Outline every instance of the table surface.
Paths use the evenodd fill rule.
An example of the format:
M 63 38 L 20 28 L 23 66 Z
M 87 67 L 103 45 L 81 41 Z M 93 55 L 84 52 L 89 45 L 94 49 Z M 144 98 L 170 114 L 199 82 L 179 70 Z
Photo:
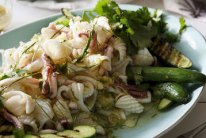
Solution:
M 194 108 L 185 119 L 170 131 L 160 138 L 174 138 L 181 134 L 190 130 L 194 128 L 204 122 L 206 122 L 206 109 L 205 111 L 206 105 L 206 93 L 204 92 L 196 106 Z M 13 16 L 12 23 L 8 26 L 7 30 L 10 30 L 28 23 L 45 17 L 59 12 L 50 10 L 42 9 L 31 7 L 26 6 L 14 1 L 13 8 Z M 163 4 L 164 3 L 160 0 L 134 0 L 134 1 L 130 3 L 135 4 L 136 4 L 148 6 L 153 8 L 157 8 L 164 9 Z M 187 19 L 186 21 L 200 31 L 205 37 L 206 35 L 206 23 L 198 22 L 191 19 Z

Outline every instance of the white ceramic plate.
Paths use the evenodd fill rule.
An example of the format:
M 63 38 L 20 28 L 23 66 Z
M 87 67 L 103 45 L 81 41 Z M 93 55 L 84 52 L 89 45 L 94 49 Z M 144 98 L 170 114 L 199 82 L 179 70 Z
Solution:
M 177 106 L 171 110 L 159 114 L 154 110 L 152 109 L 148 111 L 142 116 L 137 125 L 137 127 L 128 129 L 122 129 L 115 131 L 115 135 L 119 138 L 146 138 L 159 137 L 168 131 L 181 121 L 189 112 L 198 100 L 202 90 L 202 86 L 198 88 L 189 88 L 188 91 L 192 92 L 192 98 L 190 102 L 184 105 Z M 186 32 L 183 35 L 180 43 L 177 44 L 176 47 L 191 59 L 193 63 L 193 67 L 206 75 L 206 43 L 202 35 L 198 31 L 191 27 L 188 27 Z M 40 32 L 40 29 L 48 25 L 48 23 L 56 19 L 59 15 L 48 17 L 32 23 L 26 25 L 19 28 L 15 29 L 0 36 L 0 48 L 4 48 L 17 47 L 20 40 L 21 41 L 27 41 L 36 33 Z M 177 18 L 168 14 L 167 21 L 171 30 L 178 30 L 179 24 Z M 135 10 L 139 8 L 139 6 L 129 5 L 121 5 L 121 8 L 129 10 Z M 77 10 L 73 12 L 79 16 L 83 10 Z

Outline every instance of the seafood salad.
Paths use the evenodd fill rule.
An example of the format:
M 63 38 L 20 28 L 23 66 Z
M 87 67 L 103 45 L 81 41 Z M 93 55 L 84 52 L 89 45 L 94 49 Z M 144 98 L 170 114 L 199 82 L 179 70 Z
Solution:
M 113 130 L 117 128 L 128 127 L 135 127 L 138 121 L 139 115 L 145 112 L 145 107 L 150 104 L 156 104 L 158 110 L 167 110 L 173 106 L 186 103 L 190 100 L 190 95 L 180 83 L 197 83 L 201 84 L 205 83 L 206 79 L 205 75 L 189 69 L 192 65 L 191 60 L 171 45 L 178 40 L 186 27 L 184 19 L 180 18 L 180 30 L 175 34 L 170 33 L 167 29 L 163 14 L 158 10 L 151 14 L 146 7 L 141 8 L 136 11 L 127 11 L 120 9 L 118 5 L 113 1 L 107 0 L 100 0 L 92 11 L 86 11 L 80 16 L 73 15 L 65 9 L 62 9 L 63 16 L 52 22 L 46 27 L 42 28 L 40 33 L 33 36 L 29 42 L 20 42 L 19 47 L 1 50 L 2 58 L 2 64 L 0 74 L 0 135 L 14 135 L 17 137 L 41 137 L 39 138 L 54 137 L 60 138 L 63 137 L 82 138 L 93 137 L 112 137 Z

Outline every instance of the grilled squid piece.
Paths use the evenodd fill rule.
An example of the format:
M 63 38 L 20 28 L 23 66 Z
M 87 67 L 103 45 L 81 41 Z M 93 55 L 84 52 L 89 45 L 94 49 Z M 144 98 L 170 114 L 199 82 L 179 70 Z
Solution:
M 126 69 L 126 68 L 132 61 L 133 60 L 129 57 L 125 57 L 124 59 L 118 62 L 114 63 L 112 63 L 112 72 L 116 72 L 122 75 L 125 75 Z
M 0 88 L 2 89 L 6 87 L 7 88 L 3 91 L 6 92 L 7 92 L 11 90 L 20 90 L 26 92 L 30 93 L 28 94 L 31 95 L 33 94 L 31 93 L 36 94 L 40 93 L 39 92 L 39 89 L 38 91 L 40 81 L 38 79 L 34 78 L 29 78 L 31 77 L 27 78 L 18 77 L 15 77 L 11 78 L 7 78 L 0 81 Z M 12 88 L 7 86 L 12 85 Z M 32 90 L 35 89 L 35 91 Z
M 83 94 L 84 90 L 84 85 L 81 83 L 72 83 L 71 88 L 72 86 L 72 90 L 74 95 L 78 101 L 77 102 L 81 110 L 85 112 L 90 112 L 87 106 L 85 105 L 84 100 Z
M 61 120 L 63 119 L 64 120 L 60 123 L 69 123 L 73 122 L 73 119 L 71 115 L 70 110 L 68 106 L 66 101 L 64 100 L 57 100 L 53 106 L 53 110 L 56 115 L 57 118 Z
M 146 100 L 146 98 L 149 103 L 149 99 L 151 102 L 150 98 L 151 100 L 151 96 L 149 91 L 139 88 L 134 85 L 126 84 L 121 82 L 117 82 L 116 85 L 116 87 L 121 89 L 122 90 L 126 92 L 133 97 L 137 99 L 141 99 L 144 100 L 142 99 Z
M 138 102 L 138 100 L 133 97 L 129 95 L 122 95 L 124 96 L 119 96 L 117 99 L 116 104 L 115 102 L 115 107 L 122 109 L 126 112 L 129 113 L 139 113 L 143 112 L 144 107 Z
M 22 124 L 29 126 L 32 128 L 34 133 L 37 133 L 38 131 L 37 123 L 36 122 L 35 118 L 31 115 L 21 115 L 23 116 L 19 116 L 18 119 Z
M 44 64 L 42 73 L 43 79 L 42 93 L 48 97 L 51 98 L 51 99 L 56 97 L 57 93 L 57 77 L 56 68 L 53 62 L 48 55 L 44 54 L 43 53 L 42 58 Z
M 68 104 L 65 100 L 57 100 L 55 104 L 53 106 L 53 110 L 58 120 L 59 121 L 57 121 L 55 126 L 58 131 L 62 131 L 63 130 L 71 127 L 73 122 L 73 118 L 72 118 L 70 110 Z
M 93 21 L 94 27 L 94 31 L 97 32 L 96 37 L 97 41 L 99 45 L 103 45 L 108 39 L 112 37 L 112 30 L 109 24 L 109 22 L 107 18 L 102 16 L 102 17 L 95 18 Z
M 149 66 L 153 64 L 154 62 L 154 58 L 151 54 L 147 48 L 145 48 L 140 50 L 139 50 L 137 54 L 133 56 L 133 61 L 134 65 L 145 66 Z
M 71 51 L 70 47 L 66 46 L 68 44 L 64 44 L 60 42 L 62 41 L 59 39 L 62 39 L 63 37 L 63 42 L 64 40 L 65 39 L 63 35 L 59 35 L 59 37 L 55 39 L 51 39 L 45 40 L 45 41 L 42 45 L 43 48 L 45 53 L 46 54 L 50 57 L 55 64 L 62 64 L 69 60 L 70 61 L 71 59 L 69 57 L 72 51 Z M 61 36 L 62 38 L 60 38 Z M 60 40 L 57 40 L 58 39 Z
M 0 133 L 8 132 L 12 132 L 14 130 L 14 126 L 12 125 L 1 125 L 0 128 Z
M 27 114 L 29 114 L 33 112 L 35 107 L 35 103 L 31 96 L 21 91 L 10 91 L 5 93 L 1 96 L 4 98 L 3 103 L 5 108 L 10 112 L 16 116 Z
M 41 58 L 38 59 L 29 64 L 24 67 L 25 70 L 29 73 L 36 72 L 40 70 L 43 66 L 43 63 Z
M 114 45 L 113 43 L 114 50 L 118 51 L 119 55 L 119 61 L 122 61 L 125 57 L 126 59 L 126 45 L 120 38 L 116 38 L 115 40 L 114 38 Z
M 22 129 L 23 128 L 23 124 L 16 118 L 18 117 L 16 117 L 5 110 L 3 108 L 2 113 L 2 115 L 6 120 L 10 122 L 17 128 Z
M 51 103 L 49 100 L 41 99 L 36 99 L 36 104 L 34 112 L 32 114 L 39 125 L 39 130 L 40 130 L 44 127 L 46 123 L 52 122 L 52 120 L 54 116 L 54 114 Z

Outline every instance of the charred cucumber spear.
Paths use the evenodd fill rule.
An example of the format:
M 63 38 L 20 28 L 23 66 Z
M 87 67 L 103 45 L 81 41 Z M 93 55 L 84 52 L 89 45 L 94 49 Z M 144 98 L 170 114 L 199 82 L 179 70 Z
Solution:
M 132 66 L 134 67 L 129 67 L 127 68 L 127 72 L 128 80 L 133 81 L 138 84 L 142 82 L 153 82 L 158 83 L 150 88 L 153 93 L 154 97 L 161 100 L 160 101 L 158 107 L 159 111 L 160 110 L 168 109 L 173 103 L 179 104 L 182 104 L 187 103 L 190 99 L 190 93 L 187 92 L 181 84 L 182 83 L 191 83 L 202 84 L 206 83 L 206 76 L 203 74 L 199 72 L 188 69 L 177 68 L 171 67 L 142 67 Z
M 192 61 L 187 57 L 179 51 L 174 47 L 172 46 L 168 43 L 158 43 L 157 45 L 153 45 L 149 48 L 151 52 L 155 54 L 156 56 L 164 61 L 169 64 L 176 67 L 181 68 L 190 68 L 192 65 Z
M 193 70 L 187 69 L 178 68 L 170 67 L 143 67 L 133 66 L 127 68 L 127 75 L 129 80 L 140 81 L 135 79 L 141 77 L 142 77 L 142 81 L 146 81 L 161 82 L 172 82 L 189 83 L 200 83 L 202 84 L 206 82 L 206 76 L 203 74 L 199 72 Z

